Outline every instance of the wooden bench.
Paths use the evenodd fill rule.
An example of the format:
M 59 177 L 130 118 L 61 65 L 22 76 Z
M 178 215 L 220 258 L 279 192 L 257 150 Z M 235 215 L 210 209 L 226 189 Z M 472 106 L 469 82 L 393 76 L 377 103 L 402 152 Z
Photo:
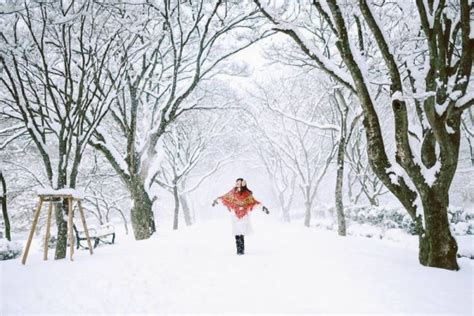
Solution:
M 90 239 L 94 241 L 93 248 L 96 248 L 100 242 L 107 244 L 114 244 L 115 240 L 115 227 L 111 224 L 106 224 L 96 227 L 92 227 L 88 229 Z M 76 248 L 78 249 L 81 247 L 88 250 L 87 246 L 85 246 L 80 242 L 86 242 L 87 240 L 86 236 L 84 231 L 79 231 L 74 225 L 74 229 L 76 233 Z

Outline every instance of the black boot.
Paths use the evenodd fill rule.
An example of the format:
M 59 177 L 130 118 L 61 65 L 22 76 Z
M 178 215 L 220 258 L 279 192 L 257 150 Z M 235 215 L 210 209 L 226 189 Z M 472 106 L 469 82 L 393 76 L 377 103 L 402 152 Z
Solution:
M 243 235 L 236 235 L 235 237 L 236 241 L 237 253 L 238 255 L 242 255 L 244 252 L 244 244 Z
M 235 235 L 235 244 L 237 247 L 237 254 L 240 255 L 240 235 Z

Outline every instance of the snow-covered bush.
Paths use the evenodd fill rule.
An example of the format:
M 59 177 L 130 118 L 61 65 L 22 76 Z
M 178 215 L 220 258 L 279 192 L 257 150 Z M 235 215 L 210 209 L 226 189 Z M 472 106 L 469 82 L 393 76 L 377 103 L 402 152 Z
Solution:
M 391 241 L 411 247 L 416 248 L 418 244 L 418 239 L 415 235 L 414 224 L 411 218 L 404 209 L 393 207 L 380 207 L 361 205 L 356 206 L 349 206 L 345 208 L 345 214 L 347 229 L 347 235 L 352 236 L 382 239 Z M 448 210 L 448 216 L 450 223 L 452 233 L 455 237 L 458 243 L 458 256 L 474 259 L 474 247 L 471 245 L 474 238 L 474 210 L 470 209 L 466 210 L 461 208 L 452 206 Z M 317 212 L 318 217 L 314 221 L 316 227 L 330 230 L 337 231 L 337 222 L 334 206 L 325 206 L 325 212 Z
M 345 209 L 345 213 L 346 219 L 349 224 L 353 223 L 368 224 L 382 228 L 383 230 L 392 229 L 402 229 L 408 233 L 413 234 L 415 231 L 413 222 L 408 214 L 404 209 L 387 207 L 365 205 L 363 206 L 350 206 Z
M 0 239 L 0 260 L 4 260 L 13 259 L 19 256 L 22 252 L 22 248 L 21 243 L 8 241 L 7 239 Z
M 344 211 L 348 228 L 348 234 L 351 235 L 363 236 L 368 234 L 372 237 L 377 235 L 371 228 L 367 234 L 358 233 L 362 226 L 366 228 L 370 226 L 377 227 L 382 235 L 389 230 L 401 230 L 411 235 L 415 235 L 415 227 L 412 219 L 404 209 L 395 207 L 374 206 L 368 205 L 355 205 L 346 207 Z M 474 211 L 456 207 L 450 207 L 448 210 L 448 216 L 450 223 L 452 233 L 457 236 L 474 235 Z M 316 226 L 332 230 L 337 228 L 335 213 L 334 208 L 330 207 L 324 215 L 316 220 Z M 353 228 L 350 226 L 356 226 Z
M 448 216 L 450 223 L 450 227 L 453 234 L 459 236 L 470 235 L 474 235 L 474 211 L 457 207 L 450 207 L 448 210 Z

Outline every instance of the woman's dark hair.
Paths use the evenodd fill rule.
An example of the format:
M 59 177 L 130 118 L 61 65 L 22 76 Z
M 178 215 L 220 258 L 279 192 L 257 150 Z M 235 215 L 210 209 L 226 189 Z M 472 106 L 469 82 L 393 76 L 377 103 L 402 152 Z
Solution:
M 249 189 L 248 188 L 246 183 L 245 186 L 242 186 L 242 191 L 240 192 L 244 192 L 247 191 L 251 193 L 252 195 L 252 191 Z M 242 178 L 238 178 L 237 177 L 236 182 L 239 181 L 246 181 Z

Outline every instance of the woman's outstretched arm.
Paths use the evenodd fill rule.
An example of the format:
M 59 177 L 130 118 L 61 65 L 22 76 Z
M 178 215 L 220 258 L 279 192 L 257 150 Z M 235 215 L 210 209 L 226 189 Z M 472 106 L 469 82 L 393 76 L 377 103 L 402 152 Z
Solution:
M 213 200 L 212 204 L 212 208 L 213 207 L 219 203 L 219 200 L 223 198 L 225 196 L 223 195 L 221 196 L 220 196 Z

